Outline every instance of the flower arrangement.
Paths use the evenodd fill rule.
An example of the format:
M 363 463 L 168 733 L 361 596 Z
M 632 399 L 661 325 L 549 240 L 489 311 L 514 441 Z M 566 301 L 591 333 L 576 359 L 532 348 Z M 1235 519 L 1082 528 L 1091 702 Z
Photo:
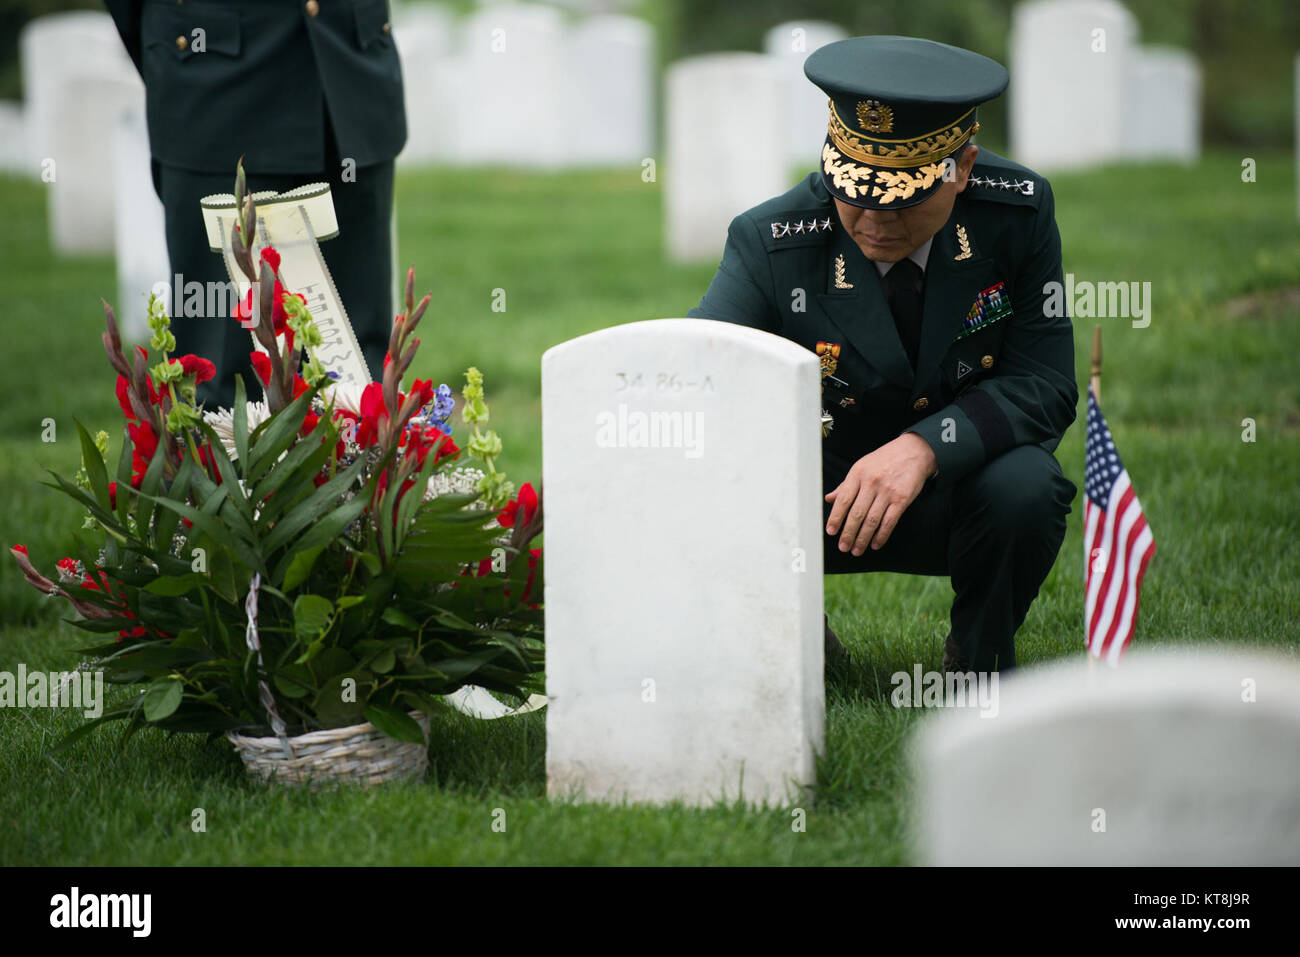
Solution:
M 262 247 L 256 260 L 242 237 L 254 235 L 255 208 L 240 167 L 236 182 L 235 259 L 253 286 L 237 314 L 262 347 L 251 356 L 264 398 L 251 403 L 238 377 L 233 409 L 213 412 L 195 404 L 196 386 L 216 374 L 212 363 L 199 355 L 172 356 L 176 345 L 162 301 L 149 299 L 150 348 L 124 352 L 113 311 L 105 302 L 104 346 L 114 370 L 126 434 L 110 481 L 107 433 L 93 436 L 78 422 L 83 468 L 74 481 L 54 475 L 54 485 L 86 507 L 85 527 L 99 539 L 57 563 L 57 581 L 40 574 L 21 545 L 11 550 L 30 585 L 70 602 L 81 629 L 114 639 L 85 649 L 85 668 L 102 669 L 108 682 L 140 686 L 142 691 L 74 731 L 64 744 L 106 721 L 125 721 L 127 735 L 146 725 L 177 732 L 294 734 L 367 722 L 398 741 L 424 741 L 416 716 L 442 706 L 442 698 L 468 683 L 518 698 L 540 690 L 542 623 L 539 607 L 541 551 L 529 546 L 542 529 L 541 501 L 527 483 L 518 492 L 495 465 L 502 443 L 491 429 L 481 373 L 469 368 L 461 397 L 466 448 L 456 445 L 450 422 L 457 401 L 448 386 L 417 379 L 401 390 L 420 343 L 414 335 L 431 298 L 415 303 L 413 270 L 406 278 L 403 313 L 395 319 L 381 382 L 344 390 L 311 354 L 322 339 L 304 299 L 282 287 L 276 250 Z

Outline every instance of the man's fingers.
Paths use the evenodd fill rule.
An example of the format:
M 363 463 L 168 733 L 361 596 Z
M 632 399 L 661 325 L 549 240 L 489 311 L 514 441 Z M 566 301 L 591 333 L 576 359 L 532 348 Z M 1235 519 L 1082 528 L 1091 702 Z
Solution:
M 835 535 L 840 529 L 846 514 L 856 498 L 857 481 L 850 475 L 829 496 L 833 496 L 834 504 L 827 522 L 826 531 L 827 535 Z
M 873 500 L 856 536 L 852 539 L 852 554 L 857 557 L 864 553 L 876 532 L 887 510 L 887 504 L 878 496 Z M 843 542 L 848 538 L 848 529 L 841 541 L 841 550 L 844 550 Z
M 886 544 L 899 521 L 904 510 L 895 504 L 888 508 L 872 541 L 871 547 L 878 550 Z

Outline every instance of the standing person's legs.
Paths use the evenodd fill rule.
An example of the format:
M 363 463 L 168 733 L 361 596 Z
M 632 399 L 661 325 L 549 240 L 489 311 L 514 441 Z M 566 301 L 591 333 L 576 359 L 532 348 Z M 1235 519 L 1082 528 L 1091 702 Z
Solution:
M 338 154 L 331 129 L 328 135 L 325 181 L 329 183 L 339 226 L 339 236 L 321 244 L 322 251 L 372 376 L 380 380 L 394 319 L 391 231 L 394 191 L 394 161 L 357 168 Z

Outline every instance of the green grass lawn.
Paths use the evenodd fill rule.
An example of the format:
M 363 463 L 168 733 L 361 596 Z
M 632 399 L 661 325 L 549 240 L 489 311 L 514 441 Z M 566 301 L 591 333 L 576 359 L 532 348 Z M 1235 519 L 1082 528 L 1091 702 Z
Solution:
M 0 710 L 0 864 L 357 864 L 540 863 L 896 864 L 911 861 L 905 740 L 924 714 L 888 705 L 891 672 L 939 666 L 951 592 L 946 580 L 880 575 L 827 578 L 826 609 L 856 660 L 850 675 L 828 687 L 826 752 L 804 834 L 792 832 L 789 810 L 580 807 L 545 800 L 545 714 L 492 723 L 438 715 L 427 781 L 370 792 L 275 792 L 250 782 L 226 743 L 141 732 L 123 750 L 112 728 L 50 758 L 44 751 L 81 719 L 71 712 Z M 1300 351 L 1295 344 L 1300 308 L 1300 245 L 1290 157 L 1259 156 L 1258 183 L 1240 182 L 1240 157 L 1224 154 L 1196 165 L 1116 168 L 1053 178 L 1067 267 L 1079 280 L 1151 282 L 1153 307 L 1148 329 L 1107 318 L 1104 407 L 1159 544 L 1145 581 L 1138 644 L 1205 642 L 1271 647 L 1294 659 L 1300 614 L 1300 508 Z M 661 193 L 635 169 L 554 175 L 430 170 L 399 175 L 400 260 L 417 268 L 417 287 L 434 292 L 416 372 L 459 387 L 467 364 L 483 369 L 507 471 L 518 481 L 540 479 L 540 354 L 552 344 L 616 323 L 685 314 L 706 287 L 714 266 L 673 267 L 661 255 Z M 110 259 L 57 260 L 48 252 L 43 185 L 0 179 L 0 298 L 7 388 L 0 436 L 0 542 L 26 544 L 42 569 L 71 551 L 78 510 L 39 483 L 47 466 L 70 474 L 79 458 L 73 416 L 116 435 L 119 423 L 111 372 L 99 346 L 101 294 L 113 293 Z M 59 620 L 66 613 L 27 587 L 7 557 L 0 564 L 0 670 L 69 668 L 85 636 Z M 1081 500 L 1077 498 L 1061 555 L 1018 637 L 1022 664 L 1081 654 Z M 1076 423 L 1058 452 L 1068 477 L 1082 486 L 1083 429 Z M 1076 323 L 1077 375 L 1085 380 L 1092 321 Z M 1256 442 L 1241 441 L 1245 418 L 1256 422 Z M 205 810 L 206 832 L 190 829 L 195 808 Z M 55 420 L 56 442 L 41 442 L 46 418 Z M 491 309 L 497 288 L 506 290 L 506 312 Z M 491 827 L 498 807 L 506 812 L 504 834 Z

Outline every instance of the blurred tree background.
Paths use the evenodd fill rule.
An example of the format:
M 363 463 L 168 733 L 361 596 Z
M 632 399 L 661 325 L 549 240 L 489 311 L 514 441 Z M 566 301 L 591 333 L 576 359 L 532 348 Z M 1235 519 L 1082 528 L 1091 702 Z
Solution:
M 1243 148 L 1291 148 L 1294 135 L 1293 59 L 1300 50 L 1300 3 L 1295 0 L 1124 0 L 1138 21 L 1140 43 L 1173 46 L 1193 51 L 1203 67 L 1203 141 Z M 1006 63 L 1012 11 L 1020 0 L 913 0 L 888 4 L 858 0 L 639 0 L 630 4 L 592 1 L 590 7 L 624 7 L 654 23 L 660 29 L 660 56 L 664 64 L 684 56 L 723 50 L 760 50 L 766 29 L 784 21 L 819 19 L 835 22 L 853 34 L 896 34 L 921 36 L 978 51 Z M 72 9 L 103 9 L 102 0 L 0 0 L 0 99 L 17 99 L 21 94 L 17 39 L 23 23 L 36 16 Z M 996 147 L 1005 140 L 1005 101 L 1000 99 L 983 110 L 987 140 Z M 462 9 L 472 5 L 468 0 L 456 0 L 448 5 Z M 566 7 L 584 6 L 568 0 Z

